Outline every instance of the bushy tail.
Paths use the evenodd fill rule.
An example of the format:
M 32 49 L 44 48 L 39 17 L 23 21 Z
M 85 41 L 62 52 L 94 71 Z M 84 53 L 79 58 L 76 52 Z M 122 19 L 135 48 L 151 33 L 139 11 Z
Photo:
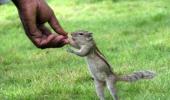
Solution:
M 118 77 L 118 81 L 121 81 L 132 82 L 142 79 L 151 79 L 155 77 L 157 75 L 153 72 L 151 71 L 138 71 L 140 72 L 135 72 L 129 75 L 120 76 Z

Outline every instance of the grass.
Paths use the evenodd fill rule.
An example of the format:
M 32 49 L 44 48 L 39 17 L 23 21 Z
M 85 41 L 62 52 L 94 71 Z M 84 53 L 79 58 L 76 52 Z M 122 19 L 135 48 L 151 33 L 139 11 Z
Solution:
M 170 80 L 170 74 L 169 70 L 170 60 L 170 9 L 168 0 L 112 0 L 114 1 L 109 0 L 97 2 L 97 0 L 91 0 L 95 2 L 75 0 L 70 1 L 66 0 L 49 0 L 49 4 L 54 10 L 60 22 L 65 29 L 70 32 L 80 29 L 88 30 L 94 33 L 94 36 L 98 46 L 105 55 L 116 73 L 121 74 L 126 74 L 134 71 L 145 70 L 147 69 L 156 71 L 157 77 L 152 80 L 143 80 L 132 84 L 126 83 L 117 83 L 118 94 L 121 100 L 169 100 L 170 88 L 169 84 Z M 89 72 L 86 66 L 84 59 L 70 54 L 65 51 L 68 46 L 58 49 L 49 49 L 41 50 L 36 48 L 25 35 L 22 26 L 18 17 L 17 11 L 13 4 L 9 4 L 0 6 L 0 17 L 0 40 L 1 44 L 0 49 L 0 100 L 97 100 L 97 98 L 94 87 L 93 82 L 90 78 Z M 112 99 L 108 91 L 106 91 L 106 96 L 107 100 L 112 100 Z

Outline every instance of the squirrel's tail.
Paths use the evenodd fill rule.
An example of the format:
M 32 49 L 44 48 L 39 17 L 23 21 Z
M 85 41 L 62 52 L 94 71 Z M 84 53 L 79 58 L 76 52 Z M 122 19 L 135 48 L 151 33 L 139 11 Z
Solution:
M 155 77 L 156 75 L 154 72 L 150 71 L 138 71 L 140 72 L 135 72 L 129 75 L 126 75 L 120 76 L 116 79 L 119 81 L 133 82 L 141 79 L 151 79 Z

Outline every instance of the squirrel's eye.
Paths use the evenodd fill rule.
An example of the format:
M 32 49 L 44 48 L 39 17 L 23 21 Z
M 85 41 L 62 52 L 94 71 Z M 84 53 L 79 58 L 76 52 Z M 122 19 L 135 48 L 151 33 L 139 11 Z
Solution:
M 79 35 L 83 35 L 83 33 L 79 33 Z

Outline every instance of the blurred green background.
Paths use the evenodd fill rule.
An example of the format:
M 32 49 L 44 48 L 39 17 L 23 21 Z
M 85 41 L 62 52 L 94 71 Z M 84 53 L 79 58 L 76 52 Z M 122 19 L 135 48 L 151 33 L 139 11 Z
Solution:
M 69 32 L 81 29 L 90 31 L 94 33 L 94 37 L 98 46 L 107 58 L 113 69 L 117 74 L 125 74 L 141 70 L 151 70 L 156 71 L 157 77 L 152 80 L 144 80 L 133 83 L 117 83 L 118 94 L 121 100 L 169 100 L 170 96 L 170 70 L 169 72 L 170 59 L 170 4 L 169 0 L 47 0 L 48 4 L 51 6 L 64 29 Z M 95 90 L 94 85 L 86 65 L 84 59 L 68 53 L 65 50 L 70 46 L 65 46 L 64 48 L 56 49 L 49 49 L 41 50 L 36 48 L 25 35 L 16 9 L 11 2 L 4 5 L 0 5 L 0 100 L 98 100 Z M 106 91 L 106 100 L 112 100 L 112 99 L 108 91 Z

